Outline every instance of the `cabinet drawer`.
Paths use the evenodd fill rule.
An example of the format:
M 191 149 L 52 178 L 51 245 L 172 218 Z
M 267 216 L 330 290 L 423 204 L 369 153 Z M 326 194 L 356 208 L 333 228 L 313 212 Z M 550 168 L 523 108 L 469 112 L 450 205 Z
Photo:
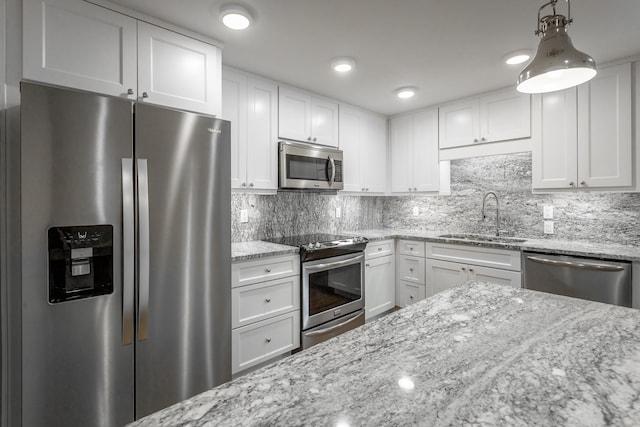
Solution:
M 365 259 L 372 259 L 380 257 L 394 254 L 394 240 L 392 239 L 367 244 L 365 252 Z
M 410 240 L 398 240 L 398 252 L 399 254 L 415 256 L 420 256 L 425 257 L 425 242 L 414 241 Z
M 235 328 L 246 325 L 295 310 L 300 310 L 300 279 L 298 275 L 285 278 L 246 286 L 237 287 L 232 289 L 232 327 Z
M 405 307 L 423 299 L 425 299 L 426 294 L 426 290 L 425 285 L 416 284 L 404 281 L 400 281 L 397 286 L 399 286 L 397 298 L 397 305 L 401 307 Z
M 299 255 L 289 255 L 281 257 L 272 257 L 251 261 L 236 263 L 232 264 L 232 288 L 251 284 L 290 276 L 299 275 L 300 272 Z
M 425 259 L 421 257 L 402 256 L 397 259 L 397 265 L 398 279 L 401 280 L 419 284 L 425 284 Z
M 300 344 L 300 311 L 297 310 L 277 317 L 232 330 L 232 373 L 235 374 L 243 370 L 282 354 L 298 348 Z
M 517 271 L 521 271 L 521 262 L 520 251 L 489 248 L 485 248 L 473 246 L 433 243 L 426 244 L 427 253 L 427 257 L 430 258 L 461 263 L 466 263 L 494 268 Z

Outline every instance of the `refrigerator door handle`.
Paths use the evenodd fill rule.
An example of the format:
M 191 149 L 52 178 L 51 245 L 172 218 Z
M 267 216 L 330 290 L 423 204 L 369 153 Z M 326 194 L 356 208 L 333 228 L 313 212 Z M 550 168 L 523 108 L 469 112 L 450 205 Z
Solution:
M 135 248 L 134 223 L 135 219 L 134 202 L 133 165 L 133 160 L 129 158 L 122 158 L 122 192 L 123 214 L 123 285 L 122 292 L 123 296 L 122 321 L 122 345 L 129 345 L 133 343 L 134 325 L 134 289 L 135 281 L 134 258 Z
M 138 322 L 138 326 L 137 341 L 147 340 L 148 335 L 149 303 L 150 247 L 149 239 L 150 235 L 148 185 L 148 180 L 147 159 L 137 159 L 137 166 L 138 191 L 139 259 L 139 265 Z

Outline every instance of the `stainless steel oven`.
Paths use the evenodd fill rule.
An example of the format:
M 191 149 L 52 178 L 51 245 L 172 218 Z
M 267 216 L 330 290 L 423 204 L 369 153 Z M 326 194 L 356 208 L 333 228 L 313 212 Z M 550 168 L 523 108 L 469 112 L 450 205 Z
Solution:
M 279 146 L 279 189 L 301 189 L 321 190 L 342 190 L 344 186 L 342 168 L 343 155 L 342 151 L 334 148 L 312 144 L 287 141 L 280 141 Z
M 364 324 L 364 310 L 365 304 L 364 281 L 365 277 L 364 250 L 368 242 L 367 238 L 324 234 L 314 234 L 270 239 L 271 242 L 300 247 L 301 272 L 302 316 L 301 348 L 304 349 Z

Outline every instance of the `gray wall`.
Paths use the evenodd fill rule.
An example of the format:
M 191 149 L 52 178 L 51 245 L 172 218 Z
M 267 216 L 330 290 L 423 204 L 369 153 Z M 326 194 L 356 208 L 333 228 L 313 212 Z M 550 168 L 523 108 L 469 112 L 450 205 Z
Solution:
M 531 193 L 531 153 L 513 154 L 451 161 L 451 196 L 432 195 L 399 197 L 391 196 L 382 197 L 326 196 L 302 193 L 281 193 L 271 196 L 234 194 L 232 198 L 232 241 L 257 240 L 276 236 L 323 232 L 335 233 L 341 231 L 381 227 L 450 232 L 495 233 L 495 202 L 493 198 L 487 200 L 487 218 L 483 220 L 481 214 L 482 201 L 485 191 L 495 191 L 500 199 L 501 230 L 508 234 L 534 238 L 554 238 L 609 243 L 640 244 L 640 193 L 590 193 L 567 192 L 537 195 Z M 543 235 L 543 205 L 554 205 L 555 234 L 551 236 Z M 239 224 L 239 209 L 249 209 L 249 223 Z M 333 218 L 338 205 L 342 210 L 342 218 Z M 419 215 L 413 216 L 413 207 L 418 207 Z

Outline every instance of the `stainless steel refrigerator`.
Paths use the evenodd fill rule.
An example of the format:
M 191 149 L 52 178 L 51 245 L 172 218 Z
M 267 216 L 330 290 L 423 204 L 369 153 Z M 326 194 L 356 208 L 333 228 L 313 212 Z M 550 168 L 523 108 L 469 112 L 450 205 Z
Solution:
M 230 123 L 211 117 L 83 92 L 25 83 L 21 85 L 20 213 L 21 245 L 21 315 L 22 425 L 112 426 L 125 424 L 231 379 L 230 262 L 231 258 L 230 189 Z

